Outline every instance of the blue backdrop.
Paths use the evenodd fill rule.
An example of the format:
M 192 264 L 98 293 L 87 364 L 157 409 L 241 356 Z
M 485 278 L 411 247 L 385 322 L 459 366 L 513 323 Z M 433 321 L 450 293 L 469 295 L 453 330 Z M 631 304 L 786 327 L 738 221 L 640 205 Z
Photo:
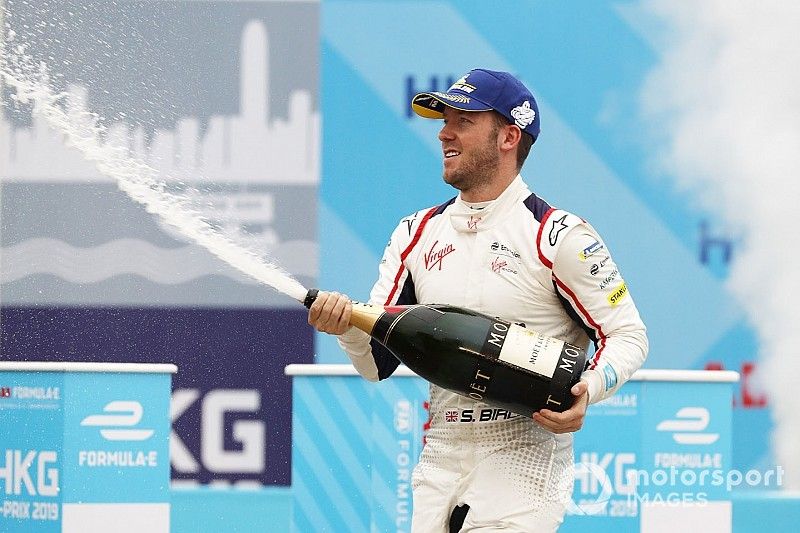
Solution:
M 640 113 L 640 94 L 646 76 L 659 59 L 656 43 L 661 29 L 637 2 L 491 2 L 469 1 L 404 2 L 361 2 L 330 0 L 322 3 L 322 38 L 323 176 L 319 199 L 321 265 L 320 286 L 346 292 L 356 299 L 365 299 L 377 275 L 377 265 L 390 233 L 402 216 L 442 202 L 455 193 L 441 181 L 442 156 L 436 133 L 441 123 L 419 118 L 410 111 L 409 98 L 418 91 L 446 88 L 472 67 L 483 67 L 516 73 L 531 89 L 539 102 L 542 131 L 521 173 L 533 190 L 551 203 L 585 217 L 601 232 L 617 259 L 648 328 L 652 348 L 645 367 L 689 369 L 720 368 L 751 372 L 758 343 L 741 307 L 726 288 L 728 264 L 737 246 L 710 215 L 698 209 L 692 197 L 677 190 L 670 178 L 653 170 L 652 124 L 645 124 Z M 748 372 L 738 394 L 734 425 L 750 428 L 734 449 L 737 466 L 768 466 L 769 417 L 760 397 L 752 391 Z M 344 362 L 344 356 L 330 337 L 317 336 L 317 362 Z
M 420 90 L 444 89 L 473 66 L 515 72 L 532 89 L 540 105 L 542 132 L 522 173 L 529 185 L 550 203 L 581 215 L 599 230 L 614 253 L 650 332 L 649 368 L 721 368 L 744 371 L 734 410 L 734 467 L 769 468 L 769 408 L 750 382 L 758 344 L 741 308 L 727 288 L 728 266 L 737 243 L 666 176 L 653 171 L 652 125 L 641 120 L 640 95 L 645 78 L 658 62 L 662 29 L 637 1 L 516 2 L 450 1 L 125 2 L 81 1 L 32 3 L 9 0 L 6 21 L 34 55 L 50 63 L 57 89 L 75 91 L 119 135 L 123 128 L 132 147 L 148 139 L 151 144 L 141 152 L 176 190 L 195 191 L 201 206 L 215 206 L 205 214 L 227 233 L 276 260 L 305 284 L 345 292 L 357 299 L 367 298 L 388 235 L 402 216 L 448 199 L 455 193 L 442 183 L 438 123 L 414 116 L 408 99 Z M 6 90 L 0 123 L 1 233 L 0 353 L 2 358 L 174 362 L 181 368 L 174 382 L 181 403 L 172 425 L 185 448 L 172 455 L 175 480 L 289 484 L 290 383 L 281 370 L 287 362 L 345 363 L 346 358 L 329 336 L 311 334 L 299 305 L 235 273 L 205 251 L 191 245 L 129 199 L 30 113 L 32 108 L 11 103 Z M 222 405 L 213 429 L 204 428 L 205 397 L 216 390 L 243 390 L 242 402 Z M 265 459 L 259 471 L 213 465 L 217 456 L 246 458 L 253 449 Z M 254 420 L 264 425 L 249 442 L 232 438 L 235 426 Z M 204 458 L 202 442 L 223 432 L 224 440 Z

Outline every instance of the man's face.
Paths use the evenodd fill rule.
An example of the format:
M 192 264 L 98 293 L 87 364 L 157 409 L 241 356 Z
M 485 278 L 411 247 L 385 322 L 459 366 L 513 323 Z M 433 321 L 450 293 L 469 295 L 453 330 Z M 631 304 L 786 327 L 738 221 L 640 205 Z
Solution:
M 438 135 L 442 145 L 444 161 L 443 179 L 446 183 L 463 192 L 490 182 L 499 167 L 498 126 L 491 112 L 466 112 L 446 107 L 444 111 L 444 125 Z

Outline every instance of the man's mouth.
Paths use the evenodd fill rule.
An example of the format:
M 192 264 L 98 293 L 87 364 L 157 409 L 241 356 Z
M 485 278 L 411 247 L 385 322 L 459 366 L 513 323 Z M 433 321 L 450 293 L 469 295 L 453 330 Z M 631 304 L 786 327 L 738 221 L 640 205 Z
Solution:
M 445 159 L 447 159 L 460 155 L 460 152 L 453 150 L 446 150 L 445 152 L 444 150 L 444 155 Z

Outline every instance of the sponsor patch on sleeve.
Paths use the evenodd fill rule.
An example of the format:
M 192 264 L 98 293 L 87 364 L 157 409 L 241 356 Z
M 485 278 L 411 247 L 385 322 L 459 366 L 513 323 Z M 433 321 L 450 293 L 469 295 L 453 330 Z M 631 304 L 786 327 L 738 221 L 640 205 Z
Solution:
M 628 291 L 625 283 L 624 282 L 618 286 L 614 289 L 612 293 L 607 296 L 607 300 L 609 304 L 613 307 L 619 304 L 622 299 L 626 296 Z
M 581 261 L 586 261 L 590 257 L 604 248 L 604 246 L 600 241 L 596 241 L 585 248 L 578 254 Z
M 615 371 L 611 366 L 607 364 L 603 367 L 603 371 L 605 378 L 605 390 L 609 390 L 616 386 L 617 382 L 617 375 Z

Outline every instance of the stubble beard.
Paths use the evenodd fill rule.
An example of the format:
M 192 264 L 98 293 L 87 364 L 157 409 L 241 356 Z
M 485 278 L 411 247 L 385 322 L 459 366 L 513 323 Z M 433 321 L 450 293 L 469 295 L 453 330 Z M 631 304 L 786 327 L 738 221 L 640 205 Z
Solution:
M 449 170 L 445 169 L 443 173 L 443 181 L 461 192 L 467 192 L 474 189 L 483 187 L 491 182 L 496 174 L 499 167 L 499 156 L 492 138 L 491 142 L 487 141 L 480 149 L 472 153 L 455 169 Z M 463 153 L 460 157 L 466 157 Z

